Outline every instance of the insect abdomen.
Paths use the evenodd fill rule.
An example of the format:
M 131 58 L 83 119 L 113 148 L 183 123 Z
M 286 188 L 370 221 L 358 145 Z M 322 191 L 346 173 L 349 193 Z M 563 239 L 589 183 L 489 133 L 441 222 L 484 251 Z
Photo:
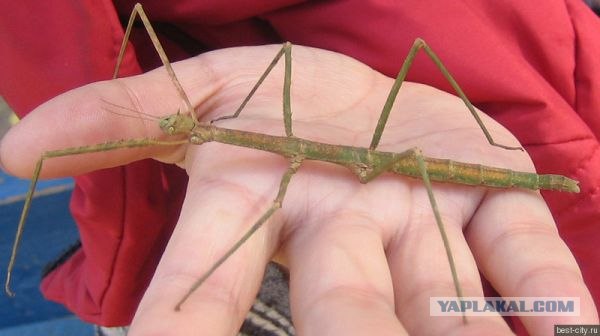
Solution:
M 549 174 L 538 174 L 525 172 L 515 171 L 508 169 L 465 163 L 444 159 L 425 158 L 428 173 L 432 181 L 456 183 L 471 185 L 480 185 L 490 187 L 498 187 L 502 188 L 515 187 L 535 190 L 539 189 L 550 190 L 555 190 L 569 192 L 579 192 L 578 182 L 565 176 Z M 393 169 L 395 172 L 412 176 L 417 177 L 421 176 L 417 166 L 410 160 L 401 160 Z

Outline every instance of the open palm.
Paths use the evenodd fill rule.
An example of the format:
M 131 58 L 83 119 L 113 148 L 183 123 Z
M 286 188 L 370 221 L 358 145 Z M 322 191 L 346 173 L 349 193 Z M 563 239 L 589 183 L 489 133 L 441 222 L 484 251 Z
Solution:
M 132 324 L 131 334 L 195 334 L 200 330 L 217 335 L 236 333 L 257 292 L 266 263 L 273 257 L 290 268 L 291 307 L 296 328 L 300 334 L 444 334 L 453 330 L 459 334 L 511 333 L 500 317 L 472 318 L 464 326 L 460 317 L 429 317 L 429 297 L 456 295 L 444 249 L 423 182 L 386 173 L 367 184 L 360 184 L 355 176 L 345 168 L 314 161 L 304 162 L 292 179 L 281 209 L 186 301 L 178 313 L 172 309 L 192 283 L 270 207 L 289 161 L 272 153 L 215 143 L 209 144 L 155 147 L 92 154 L 96 159 L 66 158 L 47 163 L 44 176 L 72 175 L 150 157 L 185 167 L 190 179 L 180 219 Z M 479 270 L 503 296 L 550 296 L 581 297 L 581 317 L 530 317 L 522 319 L 531 333 L 549 333 L 554 323 L 597 323 L 596 311 L 572 255 L 559 237 L 547 207 L 537 191 L 499 190 L 435 183 L 434 190 L 450 240 L 465 296 L 483 296 Z M 0 152 L 5 169 L 22 176 L 30 173 L 39 151 L 16 156 L 13 149 L 44 138 L 44 150 L 95 143 L 118 138 L 153 137 L 167 139 L 153 122 L 115 115 L 105 102 L 158 117 L 175 111 L 182 105 L 163 69 L 139 76 L 89 85 L 58 97 L 34 111 L 3 140 Z M 368 147 L 392 80 L 343 55 L 311 48 L 293 47 L 292 100 L 293 131 L 297 137 L 329 143 Z M 460 99 L 425 85 L 405 83 L 396 101 L 378 150 L 400 152 L 417 146 L 430 156 L 528 171 L 534 171 L 527 154 L 491 147 Z M 233 113 L 277 50 L 278 46 L 220 49 L 173 65 L 201 120 L 208 121 Z M 218 121 L 216 126 L 284 136 L 282 102 L 283 65 L 276 68 L 237 119 Z M 508 132 L 485 115 L 483 120 L 498 143 L 515 146 L 519 144 Z M 81 125 L 53 128 L 49 123 L 68 119 Z M 45 131 L 34 137 L 26 136 L 43 124 Z

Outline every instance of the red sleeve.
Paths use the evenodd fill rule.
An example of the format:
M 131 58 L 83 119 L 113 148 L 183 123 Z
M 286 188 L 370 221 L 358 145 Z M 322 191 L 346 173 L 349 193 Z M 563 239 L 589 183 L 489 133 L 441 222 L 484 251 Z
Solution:
M 597 138 L 600 128 L 600 64 L 596 59 L 600 52 L 600 24 L 598 18 L 579 0 L 555 0 L 538 3 L 514 0 L 500 3 L 480 0 L 462 1 L 441 1 L 432 6 L 417 0 L 385 3 L 360 0 L 305 3 L 298 1 L 178 1 L 164 2 L 156 0 L 143 3 L 153 22 L 177 22 L 177 34 L 167 35 L 168 52 L 183 58 L 191 50 L 205 50 L 236 45 L 260 44 L 289 40 L 294 43 L 334 50 L 356 58 L 389 76 L 395 76 L 413 40 L 420 36 L 434 48 L 474 103 L 513 132 L 530 153 L 539 172 L 563 174 L 580 180 L 582 193 L 574 195 L 548 192 L 544 195 L 559 226 L 560 233 L 576 256 L 596 303 L 600 307 L 600 251 L 594 247 L 600 239 L 600 199 L 598 195 L 600 161 Z M 181 200 L 185 178 L 178 170 L 148 160 L 128 166 L 90 174 L 80 179 L 71 205 L 82 234 L 83 249 L 44 280 L 43 289 L 47 297 L 63 303 L 85 320 L 105 325 L 124 325 L 129 323 L 169 236 Z M 105 0 L 54 5 L 42 10 L 27 9 L 23 4 L 10 4 L 5 12 L 14 11 L 0 22 L 0 31 L 10 32 L 10 42 L 0 45 L 0 74 L 12 82 L 0 81 L 0 92 L 21 115 L 45 100 L 67 89 L 92 81 L 110 78 L 122 32 L 112 4 Z M 451 92 L 447 84 L 428 59 L 420 56 L 409 74 L 410 80 L 429 84 Z M 138 53 L 144 59 L 156 59 L 151 49 L 136 40 Z M 133 1 L 118 2 L 116 12 L 126 18 L 133 6 Z M 139 67 L 131 53 L 126 62 L 126 73 L 139 72 Z M 106 193 L 116 196 L 107 201 Z

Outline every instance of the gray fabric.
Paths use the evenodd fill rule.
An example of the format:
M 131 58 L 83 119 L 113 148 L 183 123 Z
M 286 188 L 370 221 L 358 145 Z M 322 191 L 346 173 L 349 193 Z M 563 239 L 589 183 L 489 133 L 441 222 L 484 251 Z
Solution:
M 94 335 L 97 336 L 126 336 L 128 331 L 128 327 L 109 327 L 95 326 L 95 331 Z
M 240 335 L 279 336 L 295 335 L 295 331 L 291 321 L 291 316 L 289 302 L 289 278 L 286 269 L 274 263 L 269 263 L 257 298 L 245 320 L 240 331 Z
M 597 14 L 600 15 L 600 0 L 585 0 L 586 4 Z
M 286 269 L 274 263 L 269 263 L 266 271 L 260 291 L 244 322 L 238 335 L 271 336 L 290 336 L 295 335 L 295 330 L 292 324 L 289 303 L 289 277 Z M 128 327 L 109 327 L 95 326 L 95 336 L 126 336 L 128 331 Z

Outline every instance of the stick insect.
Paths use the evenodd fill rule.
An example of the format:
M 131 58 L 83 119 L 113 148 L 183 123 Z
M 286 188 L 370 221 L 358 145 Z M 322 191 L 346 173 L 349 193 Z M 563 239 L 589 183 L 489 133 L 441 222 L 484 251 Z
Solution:
M 542 189 L 570 192 L 579 192 L 578 182 L 564 176 L 548 174 L 543 175 L 481 165 L 427 157 L 417 147 L 399 153 L 379 151 L 378 146 L 397 95 L 417 53 L 422 50 L 433 62 L 461 99 L 479 126 L 490 145 L 509 150 L 522 150 L 521 147 L 506 146 L 495 142 L 472 104 L 434 51 L 422 39 L 416 38 L 394 82 L 383 107 L 369 147 L 356 147 L 318 142 L 296 137 L 293 133 L 290 93 L 291 85 L 291 43 L 285 43 L 235 112 L 230 115 L 207 122 L 199 121 L 192 106 L 177 77 L 149 21 L 140 4 L 136 4 L 130 16 L 114 73 L 113 78 L 117 77 L 134 21 L 139 15 L 178 93 L 185 104 L 187 110 L 160 119 L 159 126 L 167 135 L 176 136 L 177 140 L 161 140 L 144 138 L 116 141 L 87 146 L 48 151 L 42 154 L 35 167 L 18 226 L 7 273 L 5 291 L 10 297 L 14 295 L 10 287 L 11 276 L 24 226 L 31 204 L 33 194 L 44 162 L 50 158 L 127 148 L 150 146 L 173 146 L 187 144 L 199 145 L 209 142 L 217 142 L 234 146 L 246 147 L 278 154 L 289 160 L 289 165 L 280 181 L 277 194 L 270 206 L 262 215 L 224 255 L 212 264 L 190 288 L 173 309 L 178 310 L 194 291 L 199 287 L 282 206 L 287 189 L 292 178 L 305 161 L 311 160 L 327 162 L 345 167 L 353 173 L 361 183 L 367 183 L 385 172 L 393 173 L 421 179 L 424 184 L 445 249 L 457 297 L 463 296 L 451 249 L 431 186 L 431 181 L 501 188 L 515 187 L 535 190 Z M 237 118 L 274 67 L 283 58 L 285 67 L 283 87 L 283 119 L 285 136 L 276 136 L 215 126 L 218 120 Z

